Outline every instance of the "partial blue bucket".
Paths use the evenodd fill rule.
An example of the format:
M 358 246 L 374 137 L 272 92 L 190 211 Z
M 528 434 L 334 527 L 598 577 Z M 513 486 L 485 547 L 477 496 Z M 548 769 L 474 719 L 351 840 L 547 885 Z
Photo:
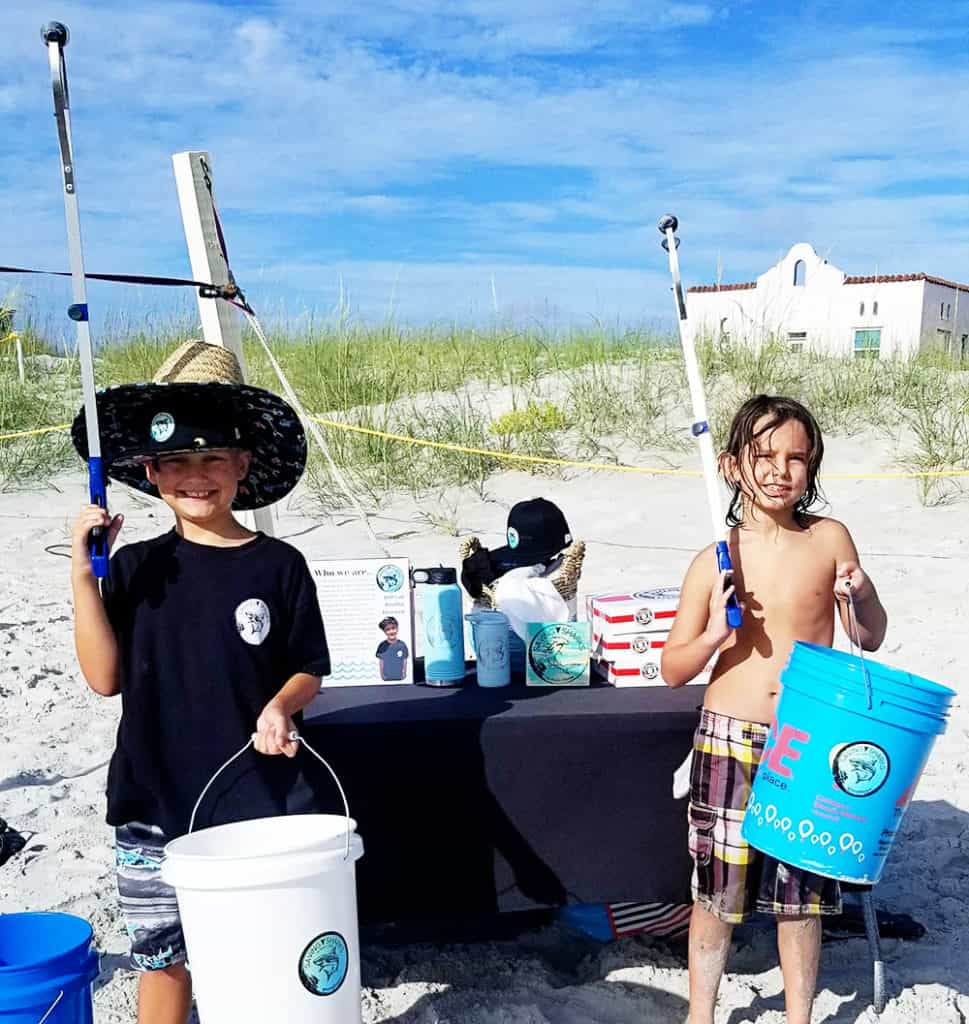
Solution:
M 890 849 L 937 736 L 944 732 L 955 691 L 928 680 L 854 655 L 803 642 L 796 642 L 781 678 L 783 687 L 776 714 L 748 802 L 741 833 L 751 846 L 783 862 L 840 881 L 871 884 L 879 880 Z
M 90 924 L 81 918 L 61 913 L 17 913 L 0 915 L 0 1024 L 93 1024 L 92 984 L 99 972 L 99 956 L 92 947 L 93 933 Z

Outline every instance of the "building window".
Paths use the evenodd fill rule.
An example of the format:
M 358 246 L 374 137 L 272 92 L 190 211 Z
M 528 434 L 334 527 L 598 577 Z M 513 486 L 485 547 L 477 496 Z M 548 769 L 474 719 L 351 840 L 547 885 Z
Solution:
M 961 338 L 961 359 L 965 360 L 969 354 L 969 334 L 963 334 Z
M 800 353 L 804 351 L 807 339 L 807 332 L 788 332 L 787 337 L 791 353 Z
M 865 313 L 865 304 L 862 300 L 859 307 L 859 317 L 863 317 Z
M 937 330 L 937 338 L 939 349 L 948 355 L 952 355 L 952 334 L 951 330 L 941 328 Z
M 872 315 L 877 317 L 878 313 L 878 300 L 874 300 L 872 306 Z
M 806 265 L 803 260 L 799 260 L 795 263 L 794 270 L 794 286 L 798 287 L 806 285 Z
M 881 329 L 862 329 L 854 331 L 854 356 L 858 358 L 879 359 Z
M 945 319 L 951 319 L 951 304 L 946 303 L 946 314 Z

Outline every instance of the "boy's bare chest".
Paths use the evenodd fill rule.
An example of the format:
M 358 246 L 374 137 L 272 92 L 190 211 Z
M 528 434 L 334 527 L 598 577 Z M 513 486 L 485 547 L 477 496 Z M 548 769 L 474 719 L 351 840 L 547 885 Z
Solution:
M 752 611 L 776 615 L 795 620 L 803 616 L 812 617 L 822 610 L 827 611 L 833 602 L 832 588 L 835 576 L 834 559 L 820 551 L 818 545 L 805 538 L 782 544 L 758 543 L 742 547 L 736 577 L 741 597 Z

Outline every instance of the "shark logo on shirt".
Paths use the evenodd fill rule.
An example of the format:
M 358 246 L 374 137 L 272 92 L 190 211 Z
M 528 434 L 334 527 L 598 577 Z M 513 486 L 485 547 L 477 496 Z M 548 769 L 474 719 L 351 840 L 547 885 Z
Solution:
M 265 602 L 258 598 L 249 598 L 241 603 L 235 610 L 234 614 L 236 626 L 242 640 L 248 644 L 256 646 L 261 645 L 270 632 L 271 624 L 271 618 L 269 609 Z

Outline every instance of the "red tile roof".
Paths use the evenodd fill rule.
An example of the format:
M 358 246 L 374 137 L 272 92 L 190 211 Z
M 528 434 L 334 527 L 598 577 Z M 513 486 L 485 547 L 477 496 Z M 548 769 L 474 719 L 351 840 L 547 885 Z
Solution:
M 706 285 L 692 286 L 688 288 L 688 293 L 708 293 L 725 291 L 746 290 L 756 288 L 756 282 L 714 285 Z
M 913 274 L 856 276 L 845 276 L 843 283 L 847 285 L 923 281 L 969 293 L 969 285 L 959 283 L 922 273 Z M 730 284 L 690 286 L 687 293 L 711 293 L 755 289 L 757 283 L 755 281 Z
M 942 286 L 956 289 L 969 293 L 969 285 L 962 284 L 922 273 L 894 275 L 846 276 L 843 283 L 850 284 L 891 283 L 898 282 L 925 281 Z

